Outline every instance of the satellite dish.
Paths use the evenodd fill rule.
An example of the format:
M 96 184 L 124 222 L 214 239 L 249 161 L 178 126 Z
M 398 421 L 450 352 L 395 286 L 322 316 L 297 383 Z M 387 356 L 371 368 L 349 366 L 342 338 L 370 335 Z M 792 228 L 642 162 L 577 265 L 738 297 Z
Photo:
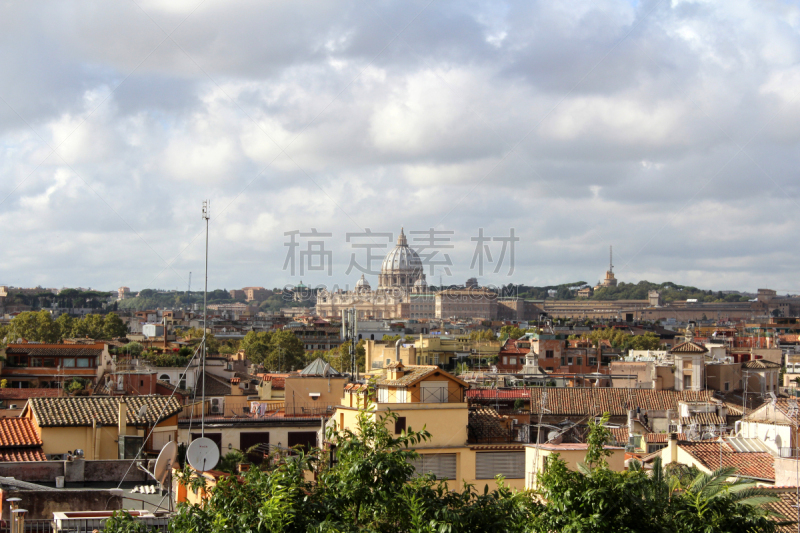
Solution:
M 140 419 L 145 417 L 147 412 L 147 404 L 143 404 L 140 408 L 138 412 L 138 418 L 140 418 Z
M 154 474 L 155 479 L 163 486 L 177 458 L 178 447 L 174 441 L 169 441 L 162 449 L 155 463 Z
M 549 431 L 547 437 L 547 442 L 548 442 L 557 438 L 559 434 L 558 431 Z
M 220 456 L 219 450 L 216 444 L 211 439 L 202 437 L 192 441 L 187 450 L 186 454 L 186 458 L 190 465 L 196 470 L 200 472 L 204 472 L 213 469 L 218 463 Z

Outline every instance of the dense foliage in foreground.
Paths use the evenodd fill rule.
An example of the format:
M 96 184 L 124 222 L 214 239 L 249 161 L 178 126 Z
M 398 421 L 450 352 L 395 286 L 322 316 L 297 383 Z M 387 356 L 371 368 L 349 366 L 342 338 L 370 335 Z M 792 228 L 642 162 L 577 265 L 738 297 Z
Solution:
M 609 471 L 603 444 L 609 436 L 602 425 L 593 425 L 586 460 L 578 472 L 569 470 L 561 459 L 549 460 L 547 470 L 539 479 L 539 491 L 514 492 L 501 484 L 497 491 L 466 486 L 461 491 L 449 491 L 445 483 L 430 476 L 415 477 L 408 460 L 417 455 L 409 449 L 430 436 L 425 430 L 393 436 L 383 423 L 375 423 L 362 413 L 357 431 L 334 432 L 331 437 L 337 444 L 335 465 L 328 464 L 328 453 L 303 454 L 268 471 L 252 469 L 241 477 L 229 476 L 210 489 L 210 499 L 203 505 L 181 505 L 170 525 L 171 531 L 193 533 L 242 532 L 481 532 L 486 531 L 531 532 L 775 532 L 775 524 L 761 506 L 773 500 L 745 482 L 726 483 L 732 472 L 725 469 L 710 475 L 688 470 L 669 472 L 659 464 L 648 474 L 636 464 L 628 472 Z M 145 531 L 129 517 L 122 516 L 109 520 L 105 531 L 111 533 Z M 305 481 L 304 470 L 317 470 L 317 482 Z M 196 487 L 199 479 L 184 475 L 182 482 Z

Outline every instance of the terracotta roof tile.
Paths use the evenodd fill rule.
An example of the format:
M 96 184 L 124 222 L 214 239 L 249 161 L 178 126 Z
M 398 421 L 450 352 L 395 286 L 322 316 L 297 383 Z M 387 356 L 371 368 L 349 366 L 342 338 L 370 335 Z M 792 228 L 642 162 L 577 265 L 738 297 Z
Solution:
M 766 360 L 760 359 L 755 360 L 751 360 L 743 363 L 742 367 L 749 369 L 770 369 L 779 368 L 782 366 L 780 364 Z
M 8 448 L 0 450 L 0 462 L 23 462 L 44 461 L 48 460 L 41 447 L 35 448 Z
M 527 389 L 506 389 L 484 388 L 480 388 L 476 389 L 470 389 L 465 392 L 468 399 L 526 399 L 530 398 L 530 391 Z
M 644 435 L 646 443 L 668 443 L 669 437 L 669 433 L 648 433 Z M 686 436 L 682 433 L 677 433 L 678 440 L 686 440 Z
M 18 447 L 41 446 L 42 441 L 38 434 L 34 425 L 30 419 L 26 418 L 2 418 L 0 421 L 0 448 Z
M 708 352 L 708 349 L 701 345 L 693 342 L 684 342 L 673 347 L 670 351 L 670 353 L 678 353 L 680 354 L 687 353 L 691 354 L 692 353 L 702 354 Z
M 727 422 L 718 415 L 714 413 L 697 413 L 688 417 L 680 417 L 680 424 L 684 426 L 694 424 L 698 424 L 702 426 L 716 426 L 725 425 Z
M 775 481 L 774 458 L 769 452 L 736 452 L 728 444 L 717 441 L 679 441 L 679 447 L 694 457 L 707 468 L 713 471 L 721 467 L 734 466 L 740 475 L 753 478 Z
M 546 409 L 548 409 L 547 415 L 595 415 L 609 412 L 611 416 L 627 416 L 627 409 L 658 410 L 663 411 L 669 409 L 677 412 L 679 401 L 713 401 L 713 391 L 685 391 L 640 389 L 576 387 L 560 388 L 551 387 L 545 388 L 535 387 L 530 389 L 532 414 L 538 414 L 540 410 L 542 394 L 547 393 Z
M 779 501 L 766 504 L 765 506 L 774 512 L 781 514 L 783 518 L 777 517 L 771 517 L 774 521 L 795 520 L 797 515 L 797 497 L 794 488 L 790 490 L 782 490 L 770 487 L 763 488 L 769 491 L 771 495 L 779 497 Z M 781 526 L 776 529 L 779 533 L 796 533 L 797 528 L 796 523 L 792 525 Z
M 30 343 L 28 344 L 9 344 L 6 350 L 7 355 L 53 356 L 97 356 L 101 355 L 105 347 L 103 343 L 86 345 L 87 344 L 74 344 L 70 345 L 60 344 L 38 344 Z
M 27 404 L 40 427 L 91 426 L 93 418 L 103 425 L 117 425 L 120 397 L 86 396 L 46 398 L 31 398 Z M 127 420 L 128 424 L 152 425 L 163 410 L 160 420 L 167 418 L 181 411 L 182 407 L 176 398 L 164 396 L 131 396 L 123 398 L 127 404 Z M 147 405 L 148 409 L 143 417 L 137 416 L 142 405 Z

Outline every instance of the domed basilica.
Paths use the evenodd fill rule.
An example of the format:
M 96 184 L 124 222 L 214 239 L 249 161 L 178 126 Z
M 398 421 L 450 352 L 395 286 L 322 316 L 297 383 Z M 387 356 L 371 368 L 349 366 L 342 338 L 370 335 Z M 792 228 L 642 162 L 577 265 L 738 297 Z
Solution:
M 435 294 L 429 293 L 422 261 L 417 252 L 408 246 L 408 242 L 402 228 L 396 245 L 384 258 L 379 276 L 377 289 L 373 290 L 363 273 L 352 291 L 337 290 L 332 292 L 320 291 L 317 295 L 317 314 L 323 317 L 340 317 L 341 310 L 355 307 L 362 318 L 434 318 L 434 310 Z

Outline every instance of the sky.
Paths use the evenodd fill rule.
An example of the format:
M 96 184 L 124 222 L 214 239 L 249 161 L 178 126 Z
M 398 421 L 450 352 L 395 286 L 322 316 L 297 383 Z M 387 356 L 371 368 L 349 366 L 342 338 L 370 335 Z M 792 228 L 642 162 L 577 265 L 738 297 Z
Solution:
M 5 2 L 0 5 L 0 125 L 0 285 L 185 290 L 203 288 L 205 232 L 201 202 L 209 199 L 209 288 L 304 284 L 351 287 L 365 269 L 370 283 L 402 227 L 423 256 L 429 283 L 461 283 L 474 276 L 483 284 L 545 285 L 602 279 L 614 249 L 614 272 L 621 281 L 673 282 L 716 290 L 776 289 L 779 293 L 800 293 L 798 230 L 800 214 L 800 8 L 796 2 L 727 0 L 419 1 L 237 1 L 200 0 L 76 2 Z

